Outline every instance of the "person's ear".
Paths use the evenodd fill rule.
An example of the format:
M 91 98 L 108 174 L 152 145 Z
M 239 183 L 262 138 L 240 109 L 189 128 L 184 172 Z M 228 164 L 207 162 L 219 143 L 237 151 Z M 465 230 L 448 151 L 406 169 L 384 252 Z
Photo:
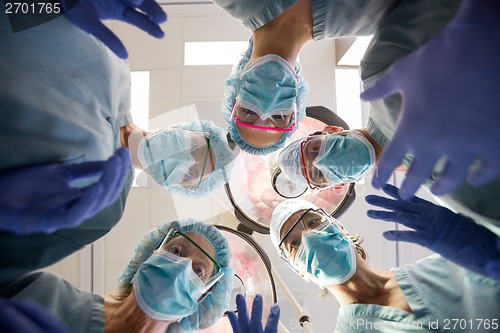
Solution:
M 332 134 L 337 132 L 344 131 L 344 128 L 340 126 L 327 125 L 329 126 L 325 126 L 324 131 L 325 132 L 329 134 Z

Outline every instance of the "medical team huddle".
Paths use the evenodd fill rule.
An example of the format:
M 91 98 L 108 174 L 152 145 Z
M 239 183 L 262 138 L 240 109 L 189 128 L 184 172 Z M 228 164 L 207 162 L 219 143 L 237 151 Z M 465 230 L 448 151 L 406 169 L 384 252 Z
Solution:
M 117 291 L 101 296 L 79 290 L 58 276 L 38 270 L 59 261 L 107 234 L 121 219 L 132 182 L 133 168 L 144 170 L 158 185 L 186 199 L 211 195 L 231 178 L 237 152 L 231 149 L 225 134 L 244 152 L 263 156 L 279 150 L 279 165 L 289 181 L 318 191 L 358 181 L 374 169 L 373 184 L 388 196 L 368 195 L 364 200 L 376 208 L 367 211 L 370 218 L 399 223 L 408 228 L 383 232 L 387 240 L 417 243 L 436 253 L 422 260 L 386 272 L 369 265 L 360 235 L 350 234 L 346 226 L 310 202 L 299 199 L 284 200 L 273 210 L 269 236 L 278 254 L 296 274 L 317 285 L 338 301 L 337 332 L 359 332 L 348 323 L 369 318 L 384 332 L 418 332 L 435 330 L 430 323 L 444 318 L 491 319 L 491 324 L 461 331 L 497 332 L 500 319 L 500 212 L 500 119 L 497 109 L 500 104 L 500 46 L 500 0 L 336 0 L 215 0 L 211 1 L 252 31 L 248 47 L 221 88 L 225 92 L 221 111 L 228 124 L 227 131 L 207 120 L 197 120 L 147 132 L 134 124 L 130 112 L 130 71 L 125 60 L 129 54 L 119 39 L 101 21 L 108 19 L 125 21 L 159 39 L 165 36 L 159 25 L 167 21 L 167 15 L 155 0 L 58 0 L 65 14 L 29 29 L 13 32 L 7 13 L 0 13 L 0 138 L 0 332 L 191 332 L 210 327 L 226 314 L 235 333 L 263 332 L 278 333 L 279 305 L 271 307 L 265 328 L 261 324 L 262 297 L 256 296 L 251 314 L 247 312 L 244 296 L 236 296 L 237 313 L 228 311 L 231 300 L 233 273 L 229 243 L 215 226 L 191 218 L 163 223 L 140 238 L 133 256 L 117 282 Z M 288 140 L 304 120 L 309 88 L 296 58 L 304 44 L 322 39 L 374 35 L 360 64 L 362 99 L 369 101 L 370 112 L 366 128 L 347 130 L 329 125 L 295 141 Z M 420 186 L 428 187 L 447 208 L 413 196 Z M 406 174 L 400 189 L 385 183 L 394 169 Z

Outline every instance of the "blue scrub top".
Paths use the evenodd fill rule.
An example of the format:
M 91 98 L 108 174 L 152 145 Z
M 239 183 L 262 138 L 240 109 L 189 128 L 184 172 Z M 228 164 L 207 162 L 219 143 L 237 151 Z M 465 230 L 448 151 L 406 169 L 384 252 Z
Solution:
M 482 332 L 498 332 L 500 324 L 500 282 L 474 273 L 460 266 L 453 264 L 439 255 L 435 254 L 411 264 L 393 269 L 394 273 L 413 314 L 396 308 L 372 304 L 351 304 L 342 306 L 339 311 L 337 323 L 337 332 L 382 332 L 386 333 L 407 332 Z
M 18 32 L 12 34 L 6 14 L 0 13 L 0 43 L 2 50 L 0 57 L 0 109 L 0 139 L 2 143 L 0 147 L 0 170 L 37 163 L 72 162 L 79 162 L 108 159 L 120 147 L 119 128 L 131 122 L 130 107 L 130 71 L 126 62 L 115 55 L 101 42 L 73 25 L 63 16 L 36 27 Z
M 379 0 L 375 1 L 367 0 L 337 0 L 333 1 L 325 0 L 311 0 L 313 16 L 313 36 L 315 40 L 319 40 L 328 38 L 369 35 L 374 33 L 380 21 L 395 5 L 400 0 Z M 235 18 L 241 21 L 245 26 L 253 31 L 261 27 L 293 5 L 298 0 L 213 0 L 214 3 Z
M 119 128 L 131 122 L 130 110 L 130 73 L 127 63 L 116 56 L 101 42 L 73 25 L 63 16 L 42 25 L 12 34 L 7 17 L 2 10 L 0 14 L 0 44 L 2 48 L 0 55 L 0 170 L 35 164 L 64 162 L 71 163 L 109 159 L 120 145 Z M 132 182 L 132 168 L 126 183 L 116 202 L 76 228 L 58 231 L 50 235 L 36 234 L 17 236 L 0 231 L 0 285 L 31 271 L 53 264 L 105 235 L 120 220 Z

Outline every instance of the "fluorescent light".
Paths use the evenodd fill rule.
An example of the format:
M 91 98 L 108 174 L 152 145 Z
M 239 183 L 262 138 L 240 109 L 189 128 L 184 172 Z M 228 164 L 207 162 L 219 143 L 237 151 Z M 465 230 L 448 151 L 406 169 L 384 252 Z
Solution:
M 338 62 L 338 66 L 359 66 L 361 60 L 373 36 L 368 36 L 366 37 L 358 37 L 356 40 Z
M 133 121 L 135 125 L 142 129 L 146 130 L 148 129 L 149 115 L 149 101 L 150 79 L 150 71 L 132 71 L 131 74 L 131 112 Z
M 146 130 L 148 129 L 149 117 L 149 101 L 150 79 L 150 71 L 133 71 L 131 74 L 131 111 L 133 123 L 141 129 Z M 132 187 L 145 187 L 138 185 L 138 176 L 144 179 L 145 175 L 145 174 L 136 169 Z M 139 183 L 144 183 L 144 180 L 143 181 Z
M 336 69 L 335 71 L 337 110 L 337 114 L 348 124 L 351 129 L 362 128 L 362 119 L 361 102 L 359 97 L 360 91 L 360 84 L 359 71 L 356 67 L 355 69 Z
M 213 42 L 186 42 L 184 49 L 184 65 L 189 66 L 212 65 L 234 65 L 241 55 L 248 47 L 248 41 L 215 41 Z

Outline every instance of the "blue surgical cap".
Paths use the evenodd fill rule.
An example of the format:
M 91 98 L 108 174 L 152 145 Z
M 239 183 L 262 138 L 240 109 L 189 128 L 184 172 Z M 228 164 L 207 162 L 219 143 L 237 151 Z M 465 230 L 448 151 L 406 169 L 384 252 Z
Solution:
M 270 237 L 273 244 L 278 254 L 281 254 L 281 250 L 279 249 L 280 237 L 280 232 L 283 225 L 288 219 L 290 216 L 299 211 L 304 210 L 311 208 L 314 209 L 318 209 L 318 207 L 311 203 L 307 201 L 300 199 L 289 199 L 280 203 L 273 211 L 271 220 L 270 225 Z
M 282 147 L 286 141 L 299 126 L 294 127 L 293 131 L 284 133 L 282 137 L 275 143 L 271 145 L 262 147 L 253 145 L 244 140 L 239 131 L 234 121 L 231 117 L 231 113 L 235 99 L 236 93 L 236 85 L 237 81 L 244 69 L 250 59 L 253 47 L 253 38 L 249 38 L 249 48 L 243 53 L 239 62 L 233 66 L 230 76 L 225 82 L 224 95 L 224 99 L 221 107 L 221 111 L 225 119 L 228 123 L 228 130 L 233 141 L 245 152 L 255 155 L 266 155 L 275 151 Z M 306 94 L 309 90 L 309 86 L 302 76 L 300 63 L 296 62 L 295 69 L 298 79 L 298 87 L 296 100 L 297 108 L 297 122 L 303 121 L 306 115 Z
M 229 147 L 225 131 L 221 128 L 217 126 L 211 121 L 196 119 L 190 122 L 174 124 L 171 128 L 176 128 L 193 131 L 202 131 L 209 134 L 210 145 L 214 154 L 216 159 L 213 171 L 208 178 L 201 182 L 199 186 L 191 190 L 178 186 L 168 186 L 169 193 L 181 195 L 186 198 L 195 198 L 204 197 L 222 187 L 229 180 L 236 155 Z
M 284 175 L 292 182 L 296 184 L 304 187 L 308 187 L 307 181 L 302 172 L 301 157 L 300 152 L 300 148 L 301 142 L 306 138 L 301 138 L 297 140 L 292 142 L 285 147 L 280 153 L 278 157 L 278 162 L 281 169 Z
M 211 244 L 215 252 L 215 259 L 221 266 L 224 275 L 215 286 L 198 305 L 197 310 L 192 314 L 183 318 L 178 323 L 171 323 L 166 331 L 167 333 L 190 332 L 210 327 L 222 317 L 229 306 L 232 290 L 232 285 L 234 272 L 231 266 L 231 262 L 232 256 L 228 242 L 218 229 L 212 225 L 207 224 L 195 219 L 188 218 L 177 221 L 183 233 L 193 232 L 198 234 Z M 125 288 L 132 284 L 132 280 L 140 266 L 152 255 L 154 251 L 161 243 L 171 228 L 173 222 L 169 222 L 159 226 L 151 231 L 143 235 L 139 240 L 131 260 L 119 278 L 118 287 Z

